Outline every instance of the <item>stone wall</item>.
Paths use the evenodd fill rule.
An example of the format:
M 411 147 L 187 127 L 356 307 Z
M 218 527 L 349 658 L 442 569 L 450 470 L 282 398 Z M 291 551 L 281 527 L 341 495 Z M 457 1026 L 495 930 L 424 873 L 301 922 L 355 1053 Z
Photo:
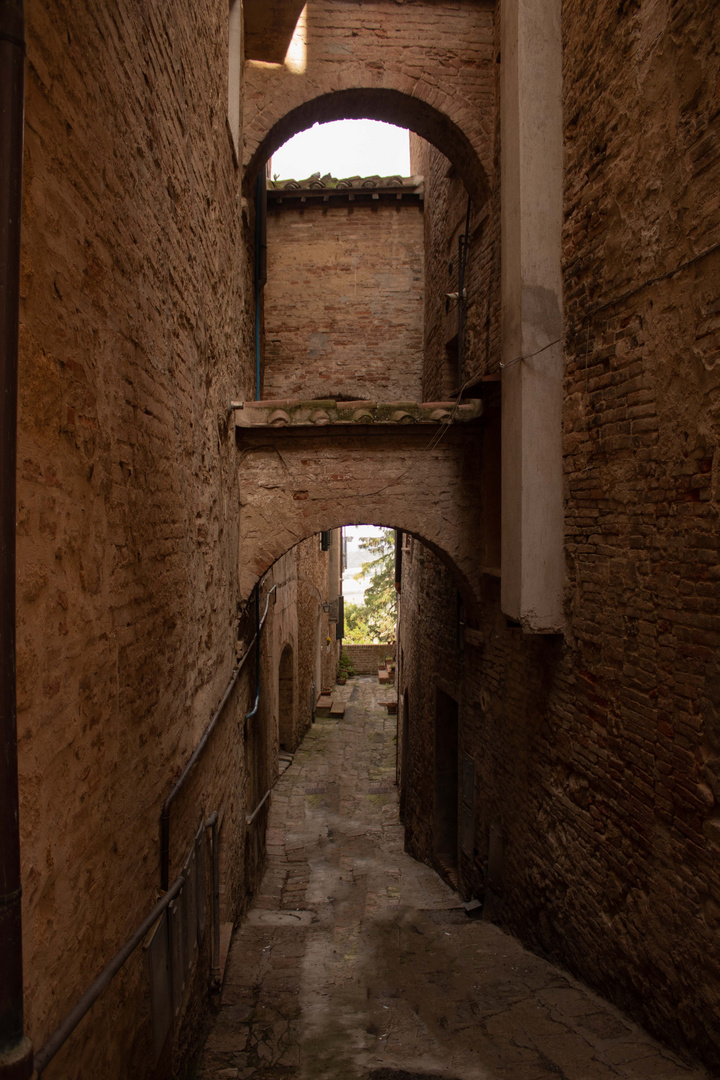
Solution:
M 356 675 L 377 675 L 379 668 L 384 666 L 386 657 L 395 655 L 395 644 L 351 644 L 343 645 L 343 652 L 347 653 Z
M 296 398 L 369 399 L 381 401 L 420 400 L 421 387 L 423 300 L 423 224 L 421 203 L 384 198 L 368 202 L 356 201 L 302 202 L 294 200 L 270 201 L 268 212 L 268 280 L 264 290 L 265 344 L 262 394 L 266 398 Z
M 718 32 L 718 6 L 643 3 L 588 7 L 567 0 L 563 9 L 565 153 L 564 289 L 566 304 L 564 436 L 566 593 L 566 635 L 529 636 L 502 617 L 497 577 L 485 575 L 465 631 L 455 632 L 456 584 L 426 550 L 421 567 L 406 558 L 401 599 L 400 692 L 407 697 L 411 719 L 404 798 L 411 851 L 433 862 L 432 743 L 438 687 L 459 703 L 459 763 L 474 762 L 472 843 L 458 842 L 461 884 L 466 895 L 491 886 L 494 915 L 526 941 L 560 960 L 665 1037 L 691 1048 L 716 1068 L 720 1061 L 717 1025 L 720 977 L 716 946 L 720 907 L 718 798 L 717 583 L 718 309 L 720 258 L 716 253 L 720 148 L 716 135 L 718 58 L 706 50 Z M 425 210 L 427 229 L 435 229 L 429 191 Z M 462 783 L 458 784 L 458 817 L 462 823 Z
M 228 425 L 227 400 L 252 394 L 252 366 L 246 362 L 248 268 L 239 176 L 226 130 L 227 3 L 219 0 L 163 6 L 29 3 L 22 274 L 18 504 L 18 685 L 26 1022 L 38 1048 L 156 901 L 160 875 L 159 820 L 161 805 L 225 691 L 235 660 L 238 529 L 234 433 Z M 150 1068 L 147 974 L 139 951 L 44 1075 L 49 1079 L 101 1075 L 109 1080 L 145 1075 Z M 222 844 L 242 848 L 243 751 L 234 734 L 251 692 L 244 675 L 205 754 L 171 814 L 171 876 L 176 875 L 203 813 L 222 811 Z M 242 868 L 230 870 L 222 918 L 231 917 L 243 904 Z

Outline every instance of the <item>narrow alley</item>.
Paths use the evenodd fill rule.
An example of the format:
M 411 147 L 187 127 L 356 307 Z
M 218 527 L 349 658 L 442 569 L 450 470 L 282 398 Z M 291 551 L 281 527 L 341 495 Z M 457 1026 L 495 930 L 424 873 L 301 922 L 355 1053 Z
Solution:
M 248 917 L 239 925 L 231 946 L 219 1013 L 208 1038 L 198 1073 L 202 1080 L 267 1080 L 271 1078 L 401 1080 L 432 1077 L 465 1080 L 558 1080 L 603 1080 L 614 1076 L 632 1080 L 700 1080 L 707 1073 L 687 1066 L 612 1006 L 559 969 L 531 953 L 491 923 L 468 918 L 459 897 L 430 869 L 404 853 L 395 784 L 396 717 L 384 715 L 387 689 L 368 676 L 335 688 L 335 696 L 347 703 L 343 719 L 317 718 L 274 790 L 269 818 L 267 871 Z

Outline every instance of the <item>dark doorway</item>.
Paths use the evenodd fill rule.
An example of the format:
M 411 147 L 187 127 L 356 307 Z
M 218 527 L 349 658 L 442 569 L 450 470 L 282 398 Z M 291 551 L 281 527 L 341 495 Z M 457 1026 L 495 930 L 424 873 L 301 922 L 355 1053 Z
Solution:
M 403 703 L 401 737 L 401 757 L 399 783 L 400 784 L 399 813 L 401 823 L 405 823 L 408 781 L 410 716 L 409 695 L 407 688 L 403 695 Z
M 288 643 L 282 651 L 279 668 L 279 739 L 280 749 L 291 752 L 295 749 L 294 745 L 293 674 L 293 649 Z
M 458 703 L 439 688 L 436 692 L 435 739 L 434 841 L 435 855 L 440 871 L 456 885 L 458 858 Z

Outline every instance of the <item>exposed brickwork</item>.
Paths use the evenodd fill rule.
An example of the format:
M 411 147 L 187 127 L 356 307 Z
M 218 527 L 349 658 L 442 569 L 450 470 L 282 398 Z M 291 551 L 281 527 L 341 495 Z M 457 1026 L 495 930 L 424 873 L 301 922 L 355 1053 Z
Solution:
M 264 291 L 265 333 L 264 397 L 363 398 L 384 401 L 420 400 L 421 388 L 423 297 L 423 231 L 422 206 L 392 199 L 368 203 L 322 204 L 270 203 L 268 217 L 268 281 Z
M 566 394 L 564 417 L 568 634 L 565 639 L 534 639 L 507 625 L 499 609 L 499 582 L 484 577 L 479 612 L 462 652 L 451 632 L 456 588 L 443 572 L 407 562 L 401 602 L 402 689 L 408 688 L 411 719 L 406 812 L 410 850 L 433 860 L 432 736 L 437 685 L 460 701 L 460 762 L 467 751 L 475 761 L 475 856 L 459 862 L 467 893 L 479 886 L 492 825 L 504 839 L 500 918 L 526 940 L 559 958 L 665 1036 L 690 1046 L 716 1066 L 720 1060 L 717 1024 L 720 980 L 716 944 L 720 903 L 717 759 L 717 517 L 715 473 L 718 440 L 715 318 L 720 290 L 720 258 L 709 254 L 675 277 L 645 284 L 717 242 L 720 145 L 712 132 L 718 113 L 718 59 L 706 51 L 718 32 L 718 7 L 651 4 L 564 4 L 566 159 L 565 293 L 567 301 Z M 428 188 L 426 222 L 433 206 Z
M 643 285 L 720 240 L 720 140 L 712 133 L 718 117 L 720 60 L 707 46 L 720 32 L 718 5 L 702 3 L 691 9 L 673 2 L 588 11 L 565 3 L 566 141 L 565 289 L 568 302 L 565 444 L 567 484 L 568 609 L 572 617 L 575 709 L 584 718 L 573 798 L 598 845 L 588 859 L 598 882 L 586 920 L 609 918 L 618 932 L 609 950 L 580 923 L 588 970 L 603 986 L 613 987 L 617 965 L 625 967 L 625 994 L 657 1025 L 680 1033 L 716 1062 L 720 1061 L 716 1017 L 720 1002 L 720 966 L 713 957 L 720 900 L 718 790 L 712 767 L 720 754 L 715 721 L 718 630 L 717 509 L 712 477 L 718 439 L 718 340 L 712 319 L 720 298 L 720 256 L 709 256 L 674 279 Z M 608 105 L 632 80 L 631 107 L 619 117 Z M 600 27 L 612 29 L 618 47 L 609 55 L 599 55 Z M 594 308 L 639 287 L 639 291 L 592 314 Z M 588 99 L 590 84 L 599 95 L 597 109 Z M 694 975 L 700 966 L 707 974 L 703 984 Z
M 495 124 L 494 22 L 493 4 L 471 0 L 444 3 L 416 0 L 403 4 L 402 11 L 385 0 L 349 4 L 339 0 L 311 0 L 306 9 L 305 56 L 294 66 L 247 63 L 245 73 L 245 160 L 250 181 L 264 161 L 292 135 L 318 121 L 357 116 L 370 116 L 409 128 L 435 143 L 453 160 L 478 198 L 487 191 L 487 177 L 492 173 Z
M 301 674 L 301 707 L 299 732 L 304 733 L 311 721 L 317 695 L 323 687 L 333 686 L 339 655 L 339 645 L 336 635 L 335 609 L 331 612 L 323 612 L 322 606 L 330 597 L 331 559 L 330 552 L 321 550 L 320 536 L 316 535 L 298 545 L 298 559 L 299 599 L 303 607 L 300 625 L 300 650 L 301 662 L 305 669 Z M 330 539 L 330 544 L 339 544 L 340 532 L 332 532 Z
M 502 618 L 489 538 L 490 488 L 480 434 L 450 428 L 445 435 L 244 435 L 236 440 L 227 402 L 254 395 L 249 221 L 226 125 L 227 5 L 223 0 L 161 8 L 35 2 L 29 8 L 19 452 L 18 678 L 27 1014 L 30 1035 L 38 1046 L 149 909 L 157 891 L 159 807 L 225 690 L 235 659 L 238 612 L 258 578 L 294 545 L 322 529 L 362 522 L 397 526 L 413 536 L 401 597 L 400 688 L 411 719 L 402 794 L 411 851 L 435 863 L 433 781 L 437 692 L 459 705 L 458 761 L 475 763 L 471 835 L 461 830 L 459 873 L 466 894 L 493 883 L 499 917 L 529 943 L 557 957 L 667 1037 L 690 1045 L 719 1068 L 720 788 L 718 518 L 720 232 L 719 9 L 711 0 L 564 2 L 566 637 L 530 638 Z M 246 82 L 246 182 L 269 151 L 309 121 L 368 112 L 433 137 L 474 194 L 468 286 L 467 374 L 496 371 L 499 334 L 495 100 L 498 58 L 493 11 L 483 3 L 344 3 L 310 2 L 305 73 L 251 65 Z M 176 873 L 200 819 L 216 808 L 222 815 L 222 919 L 238 914 L 255 886 L 265 853 L 263 814 L 249 832 L 245 820 L 275 776 L 279 652 L 294 639 L 297 732 L 307 695 L 321 566 L 309 540 L 290 569 L 295 595 L 270 612 L 261 650 L 261 707 L 246 723 L 255 696 L 254 663 L 249 662 L 212 741 L 172 811 L 171 867 Z M 144 1077 L 150 1069 L 146 974 L 138 952 L 48 1072 L 47 1077 Z M 426 397 L 442 396 L 449 253 L 455 252 L 465 196 L 438 152 L 426 155 Z M 320 664 L 323 682 L 337 659 L 327 649 Z M 183 1061 L 186 1034 L 168 1055 Z
M 408 533 L 420 535 L 446 555 L 459 579 L 466 582 L 471 596 L 478 581 L 477 540 L 481 527 L 476 464 L 480 431 L 473 437 L 471 425 L 444 428 L 430 436 L 421 429 L 414 433 L 403 427 L 391 433 L 350 434 L 341 437 L 335 432 L 327 439 L 328 429 L 260 431 L 244 430 L 240 436 L 238 482 L 243 493 L 240 540 L 243 555 L 239 583 L 241 593 L 247 597 L 257 580 L 279 556 L 307 535 L 348 524 L 372 524 L 399 528 Z
M 226 130 L 226 0 L 163 6 L 29 3 L 22 279 L 18 520 L 18 676 L 26 1014 L 30 1035 L 38 1048 L 154 904 L 159 880 L 158 816 L 164 799 L 226 688 L 234 661 L 238 514 L 233 473 L 234 437 L 227 423 L 227 398 L 253 386 L 242 348 L 248 317 L 239 181 Z M 147 974 L 138 952 L 46 1074 L 51 1078 L 141 1076 L 150 1059 Z M 244 767 L 235 731 L 250 691 L 242 681 L 186 792 L 173 808 L 171 872 L 176 874 L 203 812 L 223 810 L 222 844 L 241 848 L 244 825 L 239 819 Z M 242 902 L 242 865 L 230 871 L 222 918 L 232 917 Z
M 344 644 L 343 651 L 347 652 L 349 659 L 353 666 L 355 675 L 362 675 L 366 674 L 375 675 L 379 668 L 383 666 L 388 656 L 395 656 L 395 644 Z
M 466 296 L 463 318 L 463 343 L 462 384 L 497 371 L 500 354 L 500 295 L 499 188 L 494 187 L 489 202 L 479 206 L 471 201 L 468 221 L 468 195 L 462 182 L 446 157 L 434 147 L 416 136 L 411 136 L 411 161 L 413 171 L 423 174 L 430 212 L 425 216 L 425 285 L 423 396 L 428 401 L 455 395 L 459 386 L 458 351 L 459 316 L 457 299 L 447 296 L 459 293 L 459 238 L 468 235 L 464 280 Z

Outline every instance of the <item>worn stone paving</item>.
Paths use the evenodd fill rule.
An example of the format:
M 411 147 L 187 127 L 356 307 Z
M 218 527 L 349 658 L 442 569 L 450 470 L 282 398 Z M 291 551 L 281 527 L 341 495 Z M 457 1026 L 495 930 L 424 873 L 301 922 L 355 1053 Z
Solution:
M 201 1080 L 411 1080 L 420 1076 L 462 1080 L 682 1080 L 705 1080 L 707 1073 L 686 1065 L 618 1011 L 561 970 L 523 949 L 518 942 L 490 923 L 467 919 L 458 897 L 428 868 L 405 855 L 394 782 L 396 722 L 378 704 L 390 694 L 372 678 L 355 678 L 334 692 L 349 702 L 344 720 L 318 719 L 273 792 L 268 835 L 268 865 L 259 896 L 233 939 L 219 1012 L 204 1049 L 198 1073 Z

